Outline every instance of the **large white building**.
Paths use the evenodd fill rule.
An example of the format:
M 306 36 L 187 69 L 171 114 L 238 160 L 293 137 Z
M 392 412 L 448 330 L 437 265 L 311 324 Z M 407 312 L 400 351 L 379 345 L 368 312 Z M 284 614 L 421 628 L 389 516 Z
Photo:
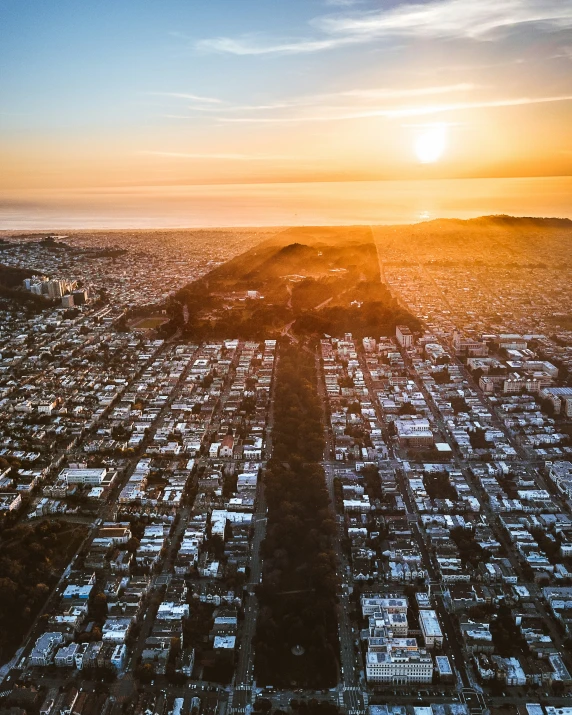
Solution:
M 368 651 L 366 661 L 366 675 L 368 683 L 376 684 L 405 685 L 419 683 L 431 683 L 433 675 L 433 661 L 431 655 L 421 649 L 411 650 L 394 649 L 389 644 L 384 651 Z
M 411 447 L 432 446 L 434 442 L 434 437 L 428 420 L 424 418 L 416 418 L 412 419 L 395 419 L 394 424 L 400 446 L 407 447 Z
M 185 618 L 189 618 L 189 605 L 184 603 L 162 602 L 159 606 L 157 614 L 157 620 L 162 621 L 166 620 L 169 621 L 180 621 Z
M 408 598 L 388 598 L 376 596 L 367 596 L 361 595 L 361 601 L 362 613 L 364 617 L 372 615 L 383 610 L 389 613 L 398 613 L 407 614 L 408 606 Z
M 375 637 L 376 634 L 389 633 L 393 638 L 408 636 L 408 625 L 407 614 L 395 612 L 391 613 L 385 610 L 375 613 L 369 617 L 369 626 L 370 636 Z
M 107 475 L 107 470 L 104 466 L 100 468 L 93 468 L 89 469 L 85 468 L 65 468 L 60 472 L 59 479 L 65 480 L 67 484 L 85 484 L 97 486 L 102 483 Z
M 420 649 L 415 638 L 407 637 L 408 631 L 407 611 L 408 598 L 385 597 L 380 595 L 371 594 L 361 597 L 362 613 L 369 617 L 368 640 L 368 650 L 366 656 L 366 676 L 369 683 L 394 685 L 432 682 L 433 672 L 433 663 L 431 655 Z
M 30 654 L 28 662 L 29 666 L 38 667 L 46 667 L 52 663 L 57 649 L 63 643 L 64 639 L 63 634 L 59 632 L 46 632 L 38 638 Z
M 115 644 L 124 644 L 132 626 L 132 618 L 110 617 L 105 622 L 102 628 L 102 638 L 104 642 L 109 642 Z

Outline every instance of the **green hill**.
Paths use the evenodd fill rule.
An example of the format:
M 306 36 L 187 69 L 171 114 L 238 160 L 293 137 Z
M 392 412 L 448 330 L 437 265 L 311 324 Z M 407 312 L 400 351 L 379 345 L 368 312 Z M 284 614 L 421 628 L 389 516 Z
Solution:
M 178 292 L 169 306 L 171 321 L 161 328 L 164 335 L 178 328 L 187 336 L 197 338 L 232 336 L 253 339 L 284 335 L 319 337 L 322 333 L 337 334 L 350 331 L 356 336 L 393 334 L 397 323 L 405 323 L 418 330 L 420 322 L 398 305 L 381 279 L 377 252 L 370 227 L 319 227 L 286 229 L 266 242 L 218 267 L 201 279 L 186 286 Z M 185 325 L 183 305 L 187 310 L 189 318 Z

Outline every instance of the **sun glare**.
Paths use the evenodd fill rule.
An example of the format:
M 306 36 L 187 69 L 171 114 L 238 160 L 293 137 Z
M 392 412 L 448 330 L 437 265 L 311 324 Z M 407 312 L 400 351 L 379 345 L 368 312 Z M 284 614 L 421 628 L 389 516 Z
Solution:
M 442 124 L 438 124 L 424 128 L 417 137 L 415 143 L 415 152 L 420 163 L 434 163 L 440 159 L 445 149 L 446 141 L 446 126 Z

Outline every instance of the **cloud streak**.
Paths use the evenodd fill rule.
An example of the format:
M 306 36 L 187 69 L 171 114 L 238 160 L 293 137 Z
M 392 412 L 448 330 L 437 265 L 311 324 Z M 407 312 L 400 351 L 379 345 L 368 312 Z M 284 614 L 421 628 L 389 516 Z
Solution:
M 225 37 L 207 38 L 196 43 L 195 47 L 200 51 L 246 56 L 313 53 L 390 37 L 403 37 L 437 39 L 448 38 L 466 38 L 482 40 L 525 26 L 554 31 L 572 29 L 572 4 L 565 0 L 435 0 L 427 3 L 403 4 L 386 10 L 369 12 L 357 12 L 317 17 L 311 23 L 316 37 L 282 39 L 261 42 L 259 36 Z
M 572 95 L 531 98 L 527 97 L 484 101 L 407 107 L 381 108 L 359 111 L 352 111 L 348 108 L 347 112 L 314 115 L 286 117 L 219 117 L 219 121 L 223 122 L 244 123 L 294 123 L 339 121 L 365 118 L 380 117 L 393 118 L 422 116 L 454 111 L 472 110 L 477 109 L 511 107 L 536 104 L 572 101 Z
M 161 151 L 146 150 L 138 153 L 141 154 L 168 158 L 185 159 L 213 160 L 236 161 L 269 161 L 292 160 L 298 160 L 299 157 L 288 155 L 262 155 L 234 153 L 189 153 L 183 152 Z
M 169 92 L 148 92 L 147 94 L 154 96 L 161 96 L 174 98 L 181 99 L 185 99 L 190 101 L 208 104 L 222 104 L 225 102 L 220 99 L 212 97 L 207 97 L 194 94 L 185 93 Z
M 324 0 L 324 4 L 329 7 L 351 7 L 361 3 L 363 0 Z
M 360 103 L 365 106 L 380 100 L 384 100 L 468 92 L 476 89 L 476 84 L 466 83 L 425 87 L 409 88 L 376 87 L 346 90 L 295 97 L 281 102 L 272 102 L 264 104 L 232 104 L 226 101 L 219 99 L 211 101 L 217 103 L 216 107 L 204 107 L 190 106 L 191 111 L 225 113 L 246 112 L 275 111 L 319 106 L 324 107 L 326 103 L 330 103 L 334 106 L 341 101 L 345 102 L 349 99 L 354 100 L 353 106 Z M 189 95 L 177 94 L 170 94 L 184 99 Z M 182 116 L 169 114 L 173 119 Z
M 210 107 L 188 107 L 192 114 L 169 114 L 164 116 L 174 119 L 191 120 L 199 118 L 194 112 L 209 112 L 208 117 L 222 123 L 267 124 L 311 123 L 341 121 L 379 117 L 396 118 L 423 116 L 456 111 L 509 107 L 572 101 L 572 95 L 566 94 L 536 97 L 522 97 L 450 102 L 442 101 L 419 105 L 380 106 L 380 103 L 399 99 L 432 98 L 458 93 L 466 95 L 479 87 L 470 83 L 403 89 L 387 87 L 353 89 L 298 97 L 282 102 L 254 105 L 233 105 L 223 100 L 217 100 L 217 105 Z M 218 158 L 218 155 L 178 154 L 172 156 L 184 156 L 190 158 Z M 225 155 L 219 157 L 227 159 L 256 159 L 251 155 Z M 258 160 L 279 158 L 274 157 L 259 157 Z

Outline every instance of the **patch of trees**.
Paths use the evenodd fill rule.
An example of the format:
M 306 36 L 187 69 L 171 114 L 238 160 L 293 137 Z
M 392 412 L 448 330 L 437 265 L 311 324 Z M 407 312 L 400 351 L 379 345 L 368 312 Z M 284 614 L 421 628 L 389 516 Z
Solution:
M 381 480 L 378 468 L 373 465 L 366 465 L 361 471 L 361 475 L 363 476 L 365 489 L 370 498 L 370 502 L 383 501 L 383 491 L 381 483 Z
M 295 311 L 300 311 L 314 308 L 325 301 L 333 298 L 336 293 L 336 287 L 334 281 L 323 279 L 318 280 L 310 278 L 294 285 L 292 289 L 292 305 Z
M 183 642 L 186 648 L 194 648 L 195 650 L 197 663 L 202 663 L 203 656 L 206 651 L 213 648 L 209 642 L 209 634 L 214 624 L 214 606 L 202 602 L 195 603 L 193 599 L 189 618 L 183 620 Z
M 256 398 L 251 396 L 243 398 L 240 403 L 238 409 L 239 414 L 243 413 L 246 415 L 251 416 L 255 414 L 256 408 Z
M 332 687 L 337 681 L 337 655 L 338 649 L 336 604 L 337 578 L 336 560 L 331 541 L 337 527 L 331 515 L 323 470 L 319 462 L 323 451 L 323 436 L 320 406 L 317 395 L 314 356 L 298 348 L 287 348 L 280 351 L 275 398 L 274 451 L 265 475 L 266 497 L 268 508 L 267 534 L 262 547 L 264 562 L 263 581 L 258 590 L 260 609 L 254 641 L 256 657 L 255 665 L 258 682 L 281 686 L 295 685 L 312 688 Z
M 424 473 L 423 478 L 423 483 L 428 494 L 431 499 L 448 499 L 453 501 L 457 500 L 458 495 L 454 486 L 452 485 L 446 472 L 436 472 L 434 473 Z
M 34 272 L 28 269 L 0 264 L 0 284 L 7 288 L 18 288 L 22 286 L 23 282 L 26 278 L 31 278 L 34 274 Z
M 550 562 L 554 564 L 558 562 L 560 553 L 560 540 L 557 538 L 551 538 L 542 528 L 531 528 L 531 533 L 541 549 L 547 556 Z
M 23 635 L 30 626 L 56 583 L 61 571 L 86 535 L 87 531 L 86 527 L 77 525 L 69 526 L 60 521 L 54 520 L 33 524 L 21 524 L 4 530 L 0 547 L 0 660 L 5 660 L 18 645 Z
M 55 305 L 57 301 L 52 301 L 46 297 L 34 294 L 27 291 L 8 287 L 0 283 L 0 296 L 9 299 L 14 302 L 25 307 L 33 312 L 40 312 Z
M 460 396 L 453 396 L 450 401 L 453 410 L 456 415 L 462 412 L 465 413 L 469 413 L 470 411 L 468 406 L 464 398 Z
M 473 449 L 489 449 L 491 445 L 485 438 L 486 431 L 482 428 L 477 428 L 468 432 L 471 445 Z
M 448 368 L 443 369 L 439 370 L 432 373 L 432 377 L 434 378 L 436 384 L 447 384 L 451 382 L 450 374 Z
M 15 303 L 23 306 L 32 312 L 40 312 L 49 307 L 53 307 L 57 301 L 53 301 L 46 297 L 34 294 L 27 291 L 22 288 L 23 281 L 35 274 L 32 270 L 0 264 L 0 297 L 8 299 Z
M 409 313 L 398 306 L 391 298 L 388 302 L 379 301 L 365 302 L 361 306 L 355 305 L 326 307 L 316 312 L 307 312 L 298 317 L 293 327 L 295 332 L 302 335 L 319 335 L 323 334 L 340 335 L 346 332 L 352 332 L 355 338 L 359 339 L 372 334 L 393 335 L 397 324 L 406 324 L 414 331 L 420 330 L 420 322 Z
M 273 456 L 276 461 L 289 462 L 300 460 L 310 462 L 317 462 L 321 460 L 324 448 L 324 441 L 321 406 L 316 389 L 316 369 L 313 355 L 295 348 L 283 348 L 281 351 L 276 383 L 274 403 Z
M 525 645 L 524 640 L 519 628 L 515 622 L 508 605 L 501 603 L 495 617 L 491 622 L 490 629 L 496 652 L 502 657 L 510 657 L 514 655 L 516 649 Z
M 486 562 L 490 557 L 490 553 L 482 547 L 475 539 L 472 531 L 461 527 L 458 527 L 451 530 L 450 534 L 452 539 L 458 547 L 460 557 L 464 564 L 469 564 L 476 568 L 480 562 Z
M 226 498 L 230 498 L 237 490 L 238 474 L 233 472 L 229 472 L 224 474 L 223 481 L 222 496 Z
M 334 499 L 335 503 L 336 511 L 341 512 L 343 511 L 343 486 L 341 481 L 339 477 L 335 477 L 333 481 L 334 493 Z
M 158 327 L 157 332 L 158 336 L 165 339 L 172 337 L 176 332 L 185 326 L 185 319 L 183 305 L 177 300 L 172 297 L 166 307 L 167 313 L 169 316 L 169 320 Z
M 117 258 L 125 255 L 128 253 L 128 249 L 115 248 L 112 247 L 108 248 L 85 251 L 90 258 L 103 258 L 107 257 L 112 258 Z
M 292 320 L 290 311 L 285 305 L 267 304 L 260 301 L 255 309 L 248 310 L 242 305 L 233 307 L 227 310 L 221 311 L 215 316 L 202 316 L 199 310 L 189 310 L 189 319 L 183 331 L 183 336 L 195 340 L 231 338 L 240 338 L 250 340 L 260 340 L 279 333 L 287 322 Z

